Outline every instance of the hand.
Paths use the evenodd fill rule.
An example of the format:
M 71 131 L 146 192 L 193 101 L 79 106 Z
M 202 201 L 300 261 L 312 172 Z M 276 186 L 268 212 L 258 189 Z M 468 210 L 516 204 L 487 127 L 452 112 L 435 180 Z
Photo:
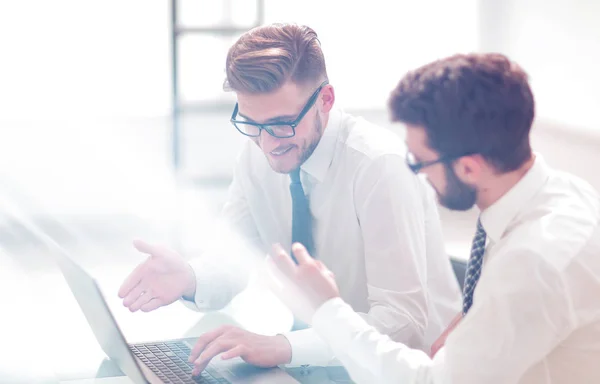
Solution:
M 274 292 L 288 307 L 296 316 L 306 323 L 311 324 L 314 313 L 326 302 L 331 299 L 339 296 L 339 291 L 333 273 L 327 269 L 323 263 L 311 257 L 303 245 L 296 243 L 291 248 L 299 265 L 295 265 L 289 255 L 278 245 L 273 245 L 272 256 L 273 265 L 271 269 L 276 281 L 271 284 L 271 288 Z
M 200 337 L 192 350 L 189 358 L 189 362 L 195 365 L 192 374 L 197 375 L 204 370 L 210 361 L 217 355 L 222 353 L 221 359 L 225 360 L 240 357 L 246 362 L 253 365 L 266 368 L 274 367 L 280 364 L 288 364 L 291 360 L 291 347 L 287 339 L 283 335 L 271 336 L 266 336 L 255 334 L 233 326 L 223 326 L 210 332 L 206 333 Z
M 448 336 L 460 322 L 462 319 L 462 313 L 459 313 L 451 322 L 447 328 L 437 340 L 432 344 L 431 351 L 431 358 L 433 358 L 437 353 L 445 344 L 446 340 Z
M 133 312 L 140 310 L 146 312 L 151 311 L 162 306 L 170 304 L 183 296 L 194 297 L 196 286 L 195 275 L 190 265 L 176 252 L 163 247 L 150 245 L 137 239 L 133 244 L 137 250 L 149 255 L 146 261 L 137 266 L 134 270 L 126 279 L 120 288 L 118 295 L 123 299 L 123 305 L 127 307 Z

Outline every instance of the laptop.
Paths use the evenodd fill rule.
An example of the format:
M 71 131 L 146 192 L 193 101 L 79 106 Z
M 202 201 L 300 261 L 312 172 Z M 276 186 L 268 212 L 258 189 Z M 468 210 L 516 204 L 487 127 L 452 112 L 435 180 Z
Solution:
M 264 369 L 252 366 L 239 359 L 233 359 L 228 362 L 215 358 L 200 375 L 192 377 L 191 372 L 193 366 L 187 360 L 196 339 L 192 338 L 160 341 L 140 344 L 128 344 L 112 314 L 97 281 L 93 278 L 61 249 L 57 257 L 59 267 L 83 312 L 98 342 L 108 357 L 135 383 L 204 383 L 208 384 L 227 383 L 299 383 L 281 368 Z

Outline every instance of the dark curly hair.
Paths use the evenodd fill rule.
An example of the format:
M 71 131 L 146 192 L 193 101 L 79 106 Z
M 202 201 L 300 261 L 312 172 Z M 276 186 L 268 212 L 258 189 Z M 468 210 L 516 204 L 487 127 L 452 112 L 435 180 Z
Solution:
M 534 117 L 534 98 L 528 82 L 528 76 L 520 67 L 501 54 L 461 54 L 438 60 L 410 72 L 404 76 L 392 93 L 389 102 L 390 113 L 393 121 L 421 127 L 426 131 L 429 146 L 443 156 L 457 156 L 474 153 L 479 153 L 500 172 L 509 172 L 517 169 L 532 156 L 529 135 Z

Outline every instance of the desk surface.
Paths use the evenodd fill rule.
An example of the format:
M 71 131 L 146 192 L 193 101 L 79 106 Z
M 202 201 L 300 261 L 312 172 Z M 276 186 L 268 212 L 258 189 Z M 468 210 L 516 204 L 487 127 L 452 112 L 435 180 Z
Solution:
M 99 378 L 88 379 L 74 380 L 60 381 L 60 384 L 131 384 L 133 383 L 129 378 L 124 376 L 119 377 Z
M 288 369 L 288 373 L 297 380 L 300 384 L 321 384 L 325 383 L 340 384 L 344 384 L 353 383 L 348 378 L 346 371 L 341 367 L 313 367 L 309 368 L 296 368 Z M 118 377 L 98 378 L 60 381 L 60 384 L 131 384 L 132 382 L 129 378 L 122 376 Z

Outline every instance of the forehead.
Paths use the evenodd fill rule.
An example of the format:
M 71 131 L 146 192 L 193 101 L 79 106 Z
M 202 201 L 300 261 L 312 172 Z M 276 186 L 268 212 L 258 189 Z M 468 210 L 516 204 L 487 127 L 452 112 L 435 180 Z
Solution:
M 280 88 L 272 92 L 259 94 L 237 93 L 239 112 L 242 115 L 257 122 L 262 122 L 277 118 L 293 118 L 301 111 L 308 99 L 305 89 L 291 82 L 287 82 Z

